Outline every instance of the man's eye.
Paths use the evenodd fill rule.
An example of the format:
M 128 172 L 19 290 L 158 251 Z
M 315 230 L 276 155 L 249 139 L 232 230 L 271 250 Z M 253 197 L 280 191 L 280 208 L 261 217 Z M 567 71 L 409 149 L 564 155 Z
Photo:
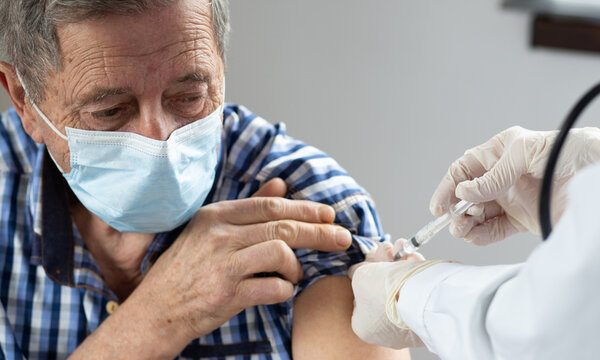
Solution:
M 191 103 L 196 102 L 200 100 L 201 100 L 201 96 L 193 96 L 189 97 L 184 97 L 177 100 L 181 103 Z
M 194 118 L 198 116 L 203 110 L 206 104 L 206 97 L 201 95 L 195 95 L 191 94 L 188 96 L 182 95 L 182 96 L 170 99 L 169 106 L 173 113 L 179 116 L 187 118 Z
M 119 113 L 121 109 L 120 107 L 116 107 L 110 109 L 92 113 L 93 116 L 97 118 L 109 118 L 113 117 Z

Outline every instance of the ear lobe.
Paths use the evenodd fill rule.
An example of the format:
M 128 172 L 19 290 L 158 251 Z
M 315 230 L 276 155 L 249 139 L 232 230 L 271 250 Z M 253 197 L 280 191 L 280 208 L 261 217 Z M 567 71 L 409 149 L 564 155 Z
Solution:
M 20 118 L 25 131 L 38 143 L 43 143 L 43 138 L 40 133 L 37 126 L 37 119 L 33 113 L 32 108 L 26 99 L 25 90 L 17 77 L 15 67 L 5 62 L 0 61 L 0 82 L 8 94 L 16 111 Z

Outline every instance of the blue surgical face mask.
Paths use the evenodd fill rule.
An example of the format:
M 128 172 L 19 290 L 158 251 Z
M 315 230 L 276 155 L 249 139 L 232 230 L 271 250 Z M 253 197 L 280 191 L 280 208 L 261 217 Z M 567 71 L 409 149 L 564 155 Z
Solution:
M 166 141 L 155 140 L 134 133 L 124 132 L 82 130 L 66 127 L 66 136 L 55 127 L 36 105 L 32 103 L 39 116 L 60 136 L 69 142 L 71 171 L 63 175 L 74 193 L 83 205 L 112 227 L 121 232 L 155 233 L 171 230 L 189 220 L 204 202 L 214 182 L 217 159 L 217 150 L 221 139 L 222 117 L 222 105 L 206 117 L 175 130 Z

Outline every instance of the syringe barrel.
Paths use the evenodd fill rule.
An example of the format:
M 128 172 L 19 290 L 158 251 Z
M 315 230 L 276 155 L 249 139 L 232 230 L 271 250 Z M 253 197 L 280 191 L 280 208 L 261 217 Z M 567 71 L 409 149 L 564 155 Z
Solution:
M 427 224 L 416 233 L 414 237 L 417 243 L 421 246 L 431 239 L 431 238 L 445 227 L 451 222 L 452 218 L 449 213 L 443 215 Z
M 416 252 L 424 244 L 428 242 L 431 238 L 445 227 L 455 218 L 463 214 L 470 207 L 476 203 L 463 200 L 452 207 L 447 213 L 432 221 L 419 230 L 413 237 L 404 244 L 402 249 L 394 256 L 394 261 L 395 261 L 408 254 Z
M 420 247 L 427 242 L 436 234 L 447 226 L 455 218 L 463 214 L 470 207 L 475 203 L 462 200 L 455 205 L 445 214 L 432 221 L 426 225 L 417 232 L 414 237 L 419 245 Z
M 414 237 L 405 242 L 402 247 L 396 254 L 392 260 L 396 261 L 400 259 L 406 255 L 414 253 L 417 251 L 420 245 L 416 242 L 416 238 Z
M 468 210 L 471 206 L 475 204 L 475 203 L 464 200 L 462 200 L 459 202 L 454 206 L 450 209 L 450 212 L 453 217 L 459 216 L 461 215 Z

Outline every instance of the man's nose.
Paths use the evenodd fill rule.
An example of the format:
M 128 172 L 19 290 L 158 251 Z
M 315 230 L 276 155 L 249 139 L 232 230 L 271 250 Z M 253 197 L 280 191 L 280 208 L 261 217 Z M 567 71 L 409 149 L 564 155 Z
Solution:
M 140 115 L 135 126 L 134 132 L 139 134 L 145 137 L 157 140 L 164 141 L 168 139 L 172 132 L 182 125 L 174 119 L 172 115 L 166 113 L 161 109 L 156 109 L 152 111 L 148 110 L 141 110 Z

